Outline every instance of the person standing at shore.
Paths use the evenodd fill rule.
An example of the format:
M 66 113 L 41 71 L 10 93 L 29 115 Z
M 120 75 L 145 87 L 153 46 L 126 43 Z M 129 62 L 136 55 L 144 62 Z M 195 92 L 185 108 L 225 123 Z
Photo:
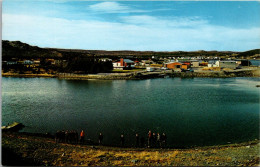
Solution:
M 137 132 L 135 138 L 136 138 L 135 147 L 139 147 L 139 136 Z
M 69 131 L 67 129 L 65 132 L 65 142 L 68 143 L 69 139 Z
M 102 133 L 100 132 L 98 139 L 99 137 L 99 145 L 102 145 L 103 137 Z
M 157 147 L 161 147 L 161 140 L 160 135 L 161 134 L 157 133 Z
M 152 147 L 156 147 L 156 134 L 154 132 L 152 135 Z
M 75 138 L 74 138 L 75 140 L 75 144 L 78 144 L 78 138 L 79 140 L 78 133 L 75 129 L 74 131 Z
M 120 139 L 122 148 L 123 146 L 124 148 L 124 145 L 125 139 L 123 134 L 121 134 Z
M 84 131 L 82 130 L 80 134 L 80 143 L 83 144 L 84 143 L 84 139 L 85 135 Z
M 149 129 L 148 136 L 148 148 L 149 148 L 151 143 L 152 137 L 152 133 Z
M 162 147 L 165 148 L 166 146 L 166 140 L 167 138 L 165 133 L 163 133 L 161 137 Z

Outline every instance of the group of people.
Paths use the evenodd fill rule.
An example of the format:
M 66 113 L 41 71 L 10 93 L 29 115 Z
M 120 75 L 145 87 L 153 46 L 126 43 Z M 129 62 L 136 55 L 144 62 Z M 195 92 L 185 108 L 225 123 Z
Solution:
M 56 143 L 61 142 L 72 143 L 70 144 L 74 143 L 77 144 L 78 142 L 78 132 L 74 130 L 68 131 L 69 130 L 65 131 L 64 130 L 60 131 L 57 131 L 55 135 L 55 141 Z
M 166 146 L 166 140 L 167 138 L 165 133 L 162 133 L 160 136 L 160 133 L 152 133 L 150 130 L 148 133 L 148 148 L 151 147 L 159 147 L 161 148 Z
M 65 131 L 63 130 L 61 131 L 57 131 L 55 134 L 55 142 L 58 143 L 62 142 L 65 143 L 76 144 L 81 143 L 79 144 L 84 144 L 85 140 L 85 133 L 83 129 L 80 133 L 80 135 L 78 135 L 78 132 L 74 130 L 68 131 L 69 130 Z M 103 139 L 103 137 L 102 133 L 100 133 L 98 139 L 99 139 L 99 143 L 101 146 Z
M 145 145 L 145 139 L 142 135 L 141 139 L 138 133 L 135 134 L 135 147 L 143 147 L 147 146 L 149 148 L 165 148 L 166 146 L 166 140 L 167 138 L 165 133 L 162 133 L 160 136 L 160 133 L 153 133 L 150 131 L 149 130 L 147 137 L 147 145 Z M 121 146 L 124 146 L 125 140 L 124 136 L 122 133 L 120 137 Z
M 166 135 L 165 133 L 159 134 L 161 133 L 153 133 L 149 130 L 147 137 L 147 146 L 145 143 L 145 138 L 142 136 L 141 138 L 137 132 L 135 135 L 135 147 L 139 147 L 158 148 L 162 148 L 166 147 Z M 61 130 L 63 131 L 57 131 L 55 135 L 55 140 L 57 143 L 60 142 L 64 142 L 74 144 L 72 143 L 76 144 L 79 142 L 80 144 L 84 144 L 85 138 L 85 133 L 83 130 L 81 131 L 79 137 L 77 131 L 73 130 L 71 131 L 67 131 Z M 124 134 L 121 134 L 120 137 L 120 143 L 123 148 L 125 145 L 125 138 Z M 103 145 L 103 134 L 101 133 L 99 133 L 98 138 L 98 143 L 99 145 Z

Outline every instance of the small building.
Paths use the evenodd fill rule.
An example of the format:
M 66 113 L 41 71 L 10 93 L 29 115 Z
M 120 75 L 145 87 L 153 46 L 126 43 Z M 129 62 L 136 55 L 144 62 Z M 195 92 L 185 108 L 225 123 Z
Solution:
M 6 61 L 6 64 L 9 65 L 14 65 L 19 64 L 15 61 Z
M 141 65 L 143 66 L 147 66 L 145 67 L 152 65 L 150 64 L 155 64 L 155 62 L 149 59 L 150 60 L 141 60 Z
M 188 65 L 187 64 L 183 64 L 179 62 L 169 62 L 171 63 L 166 63 L 165 66 L 166 68 L 171 69 L 187 69 L 188 67 Z
M 150 72 L 155 71 L 155 68 L 153 67 L 146 67 L 146 71 Z
M 199 67 L 199 61 L 191 61 L 191 67 Z
M 34 62 L 30 60 L 24 60 L 23 64 L 25 65 L 29 65 L 34 64 Z
M 219 67 L 217 64 L 213 63 L 209 63 L 208 66 L 209 67 Z
M 217 67 L 224 68 L 226 68 L 235 69 L 238 65 L 236 61 L 216 61 L 216 63 Z
M 182 62 L 182 69 L 187 69 L 191 67 L 191 62 Z
M 186 64 L 182 64 L 181 69 L 188 69 L 189 67 L 190 66 Z
M 116 69 L 122 69 L 122 70 L 126 68 L 134 68 L 135 66 L 135 62 L 129 59 L 125 59 L 121 58 L 120 61 L 116 62 L 113 63 L 113 68 Z
M 113 60 L 112 59 L 106 58 L 101 58 L 100 61 L 104 62 L 108 62 Z

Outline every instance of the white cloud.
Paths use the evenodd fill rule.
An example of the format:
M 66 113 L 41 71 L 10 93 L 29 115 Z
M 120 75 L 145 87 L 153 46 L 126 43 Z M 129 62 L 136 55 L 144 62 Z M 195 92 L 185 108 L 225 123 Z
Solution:
M 209 21 L 201 19 L 197 17 L 175 17 L 167 18 L 167 19 L 155 17 L 147 15 L 138 15 L 136 16 L 127 16 L 121 17 L 124 22 L 127 23 L 131 24 L 148 26 L 167 27 L 165 26 L 170 27 L 191 27 L 204 25 L 209 23 L 207 22 Z
M 100 3 L 99 3 L 92 5 L 89 6 L 89 9 L 96 12 L 111 13 L 122 13 L 139 12 L 146 12 L 142 10 L 136 10 L 129 7 L 121 4 L 117 2 L 102 2 Z
M 21 15 L 3 14 L 3 39 L 12 40 L 19 40 L 24 42 L 42 47 L 54 47 L 65 48 L 111 50 L 152 50 L 156 51 L 163 50 L 167 51 L 182 50 L 233 50 L 240 51 L 259 48 L 260 44 L 260 28 L 235 29 L 227 27 L 210 25 L 206 20 L 202 20 L 198 18 L 174 18 L 164 19 L 148 16 L 138 16 L 124 17 L 122 23 L 116 23 L 91 20 L 69 20 L 57 18 L 44 17 Z

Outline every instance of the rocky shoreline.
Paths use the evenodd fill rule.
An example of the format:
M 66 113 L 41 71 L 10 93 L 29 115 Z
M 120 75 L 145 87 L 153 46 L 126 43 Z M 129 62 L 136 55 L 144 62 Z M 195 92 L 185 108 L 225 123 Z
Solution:
M 79 145 L 62 143 L 56 143 L 52 138 L 42 135 L 36 135 L 21 133 L 2 133 L 2 165 L 10 165 L 14 166 L 23 165 L 23 166 L 27 165 L 68 166 L 121 166 L 125 165 L 130 166 L 204 166 L 255 166 L 259 165 L 259 158 L 260 144 L 258 140 L 236 144 L 223 145 L 219 146 L 212 146 L 198 147 L 186 149 L 168 149 L 134 148 L 106 147 L 108 146 Z
M 206 71 L 184 72 L 174 72 L 170 71 L 150 72 L 143 71 L 139 72 L 115 73 L 90 74 L 77 74 L 69 73 L 47 74 L 28 74 L 6 73 L 2 73 L 3 78 L 4 77 L 15 77 L 32 78 L 36 77 L 55 78 L 61 79 L 76 80 L 87 80 L 91 79 L 106 80 L 136 80 L 147 79 L 158 78 L 171 77 L 190 78 L 199 77 L 204 78 L 202 77 L 213 78 L 219 78 L 240 77 L 260 77 L 260 69 L 258 68 L 256 69 L 237 70 L 227 71 Z

